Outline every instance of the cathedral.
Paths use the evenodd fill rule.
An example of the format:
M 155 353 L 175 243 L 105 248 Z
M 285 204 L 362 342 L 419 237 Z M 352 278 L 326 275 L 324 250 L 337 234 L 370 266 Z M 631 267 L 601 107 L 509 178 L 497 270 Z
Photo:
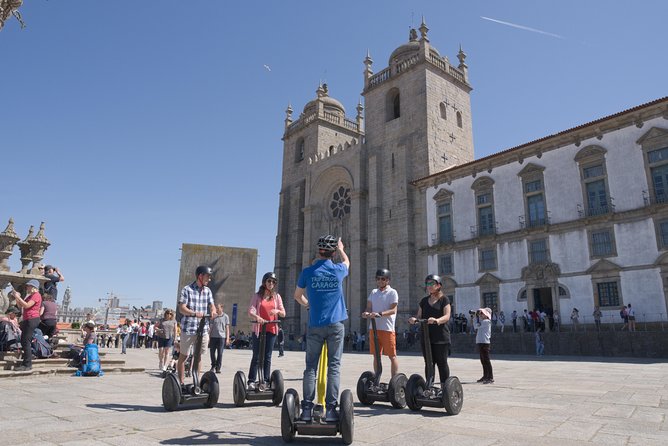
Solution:
M 617 323 L 619 306 L 632 303 L 645 321 L 665 320 L 668 307 L 668 103 L 667 97 L 478 160 L 474 159 L 468 67 L 461 47 L 455 64 L 431 45 L 424 20 L 418 30 L 411 29 L 408 41 L 394 50 L 378 71 L 369 53 L 364 60 L 362 103 L 357 104 L 355 117 L 348 117 L 342 104 L 329 95 L 328 85 L 322 84 L 297 117 L 289 105 L 286 111 L 275 267 L 288 315 L 284 323 L 287 333 L 303 334 L 308 315 L 292 298 L 299 272 L 316 257 L 315 241 L 324 233 L 342 237 L 352 265 L 343 287 L 350 318 L 346 322 L 347 331 L 365 331 L 360 315 L 375 284 L 375 270 L 386 267 L 392 271 L 392 285 L 399 293 L 397 329 L 402 331 L 424 293 L 424 277 L 431 272 L 441 274 L 455 313 L 486 306 L 507 313 L 538 309 L 567 325 L 574 308 L 582 313 L 580 322 L 589 323 L 595 307 L 600 307 L 605 322 Z
M 299 334 L 305 329 L 306 315 L 292 298 L 299 273 L 315 259 L 315 243 L 320 235 L 331 234 L 342 238 L 351 261 L 350 273 L 343 286 L 350 317 L 346 324 L 348 331 L 359 331 L 362 325 L 359 315 L 366 305 L 366 298 L 375 284 L 374 275 L 377 268 L 389 268 L 392 273 L 392 285 L 400 295 L 399 320 L 415 309 L 415 301 L 423 292 L 422 283 L 427 266 L 418 263 L 417 251 L 423 243 L 422 236 L 426 226 L 424 200 L 410 181 L 474 160 L 469 82 L 465 54 L 460 48 L 455 65 L 429 42 L 428 29 L 424 21 L 418 30 L 411 29 L 408 41 L 394 50 L 385 65 L 375 73 L 370 54 L 364 60 L 363 85 L 364 107 L 358 103 L 355 116 L 347 117 L 343 105 L 329 94 L 328 85 L 320 85 L 313 100 L 307 103 L 296 118 L 291 107 L 286 110 L 282 174 L 275 258 L 275 270 L 279 278 L 279 292 L 286 297 L 286 330 Z

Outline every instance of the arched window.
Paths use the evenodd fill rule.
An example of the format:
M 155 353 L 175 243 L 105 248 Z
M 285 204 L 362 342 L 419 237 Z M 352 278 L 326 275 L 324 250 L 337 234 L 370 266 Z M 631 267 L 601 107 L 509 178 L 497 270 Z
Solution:
M 305 145 L 304 138 L 299 138 L 295 146 L 295 162 L 300 162 L 304 160 L 305 154 Z
M 400 98 L 400 94 L 398 88 L 393 88 L 387 93 L 386 102 L 386 111 L 387 121 L 390 121 L 399 118 L 401 113 Z
M 462 115 L 461 112 L 458 111 L 456 115 L 457 123 L 458 127 L 461 128 L 463 127 L 462 119 Z
M 333 155 L 334 153 L 334 146 L 333 145 L 328 148 L 329 156 Z
M 443 120 L 447 119 L 447 107 L 445 103 L 443 102 L 441 102 L 439 107 L 440 109 L 440 115 Z

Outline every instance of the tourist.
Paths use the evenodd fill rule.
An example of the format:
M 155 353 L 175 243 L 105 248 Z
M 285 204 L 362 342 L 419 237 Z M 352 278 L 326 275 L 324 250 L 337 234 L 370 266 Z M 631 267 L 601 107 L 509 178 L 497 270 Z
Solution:
M 134 319 L 131 324 L 130 327 L 130 348 L 137 348 L 139 333 L 140 328 L 139 327 L 138 320 Z
M 48 336 L 49 339 L 57 332 L 57 319 L 58 305 L 55 303 L 52 294 L 46 293 L 43 300 L 42 305 L 44 309 L 40 317 L 41 322 L 39 326 L 44 336 Z
M 272 272 L 266 272 L 263 277 L 261 284 L 256 294 L 252 296 L 248 312 L 251 319 L 255 321 L 252 338 L 253 352 L 251 360 L 248 378 L 248 390 L 255 390 L 256 384 L 257 372 L 259 364 L 260 334 L 262 329 L 265 333 L 265 348 L 263 361 L 263 374 L 265 382 L 256 385 L 269 386 L 271 369 L 271 358 L 279 326 L 276 324 L 267 324 L 263 326 L 261 324 L 271 321 L 277 321 L 279 317 L 285 318 L 286 314 L 281 295 L 276 292 L 277 276 Z
M 553 314 L 554 326 L 554 331 L 559 332 L 560 324 L 560 316 L 558 312 L 556 312 Z
M 544 340 L 542 332 L 542 330 L 535 331 L 535 335 L 536 355 L 540 356 L 544 355 Z
M 577 331 L 578 330 L 579 322 L 579 312 L 577 308 L 573 308 L 570 318 L 572 323 L 572 327 L 573 331 Z
M 596 327 L 597 331 L 600 331 L 601 327 L 601 321 L 602 313 L 599 308 L 599 306 L 596 306 L 594 311 L 592 314 Z
M 138 336 L 137 347 L 140 348 L 144 347 L 147 333 L 146 324 L 147 323 L 142 322 L 139 324 L 138 331 Z
M 31 346 L 34 330 L 39 326 L 42 298 L 39 292 L 39 281 L 32 279 L 25 284 L 25 299 L 16 291 L 12 291 L 9 295 L 14 297 L 17 305 L 23 309 L 22 320 L 20 324 L 21 334 L 21 343 L 23 354 L 23 361 L 20 367 L 15 368 L 16 371 L 28 371 L 32 370 L 32 350 Z
M 211 290 L 207 286 L 212 276 L 212 269 L 207 266 L 197 266 L 195 273 L 196 280 L 183 288 L 178 300 L 178 309 L 182 316 L 180 323 L 181 327 L 181 349 L 177 365 L 179 382 L 183 385 L 185 370 L 185 362 L 189 350 L 196 342 L 199 319 L 204 318 L 209 313 L 211 318 L 215 318 L 217 314 Z M 200 351 L 193 351 L 193 361 L 199 364 L 197 372 L 200 373 L 202 364 L 201 357 L 208 343 L 209 334 L 209 321 L 205 320 Z
M 636 327 L 636 322 L 635 311 L 632 307 L 630 303 L 629 302 L 627 310 L 628 320 L 628 325 L 629 331 L 635 331 Z
M 628 328 L 629 320 L 628 315 L 627 308 L 624 304 L 622 306 L 619 313 L 621 320 L 622 318 L 623 324 L 620 331 L 622 331 Z
M 54 267 L 48 264 L 44 269 L 43 275 L 49 280 L 44 284 L 44 293 L 49 294 L 53 297 L 53 301 L 56 302 L 57 300 L 57 292 L 58 294 L 57 285 L 58 283 L 64 281 L 64 277 L 58 268 Z
M 503 311 L 500 311 L 499 314 L 498 318 L 500 327 L 500 332 L 502 333 L 504 332 L 505 322 L 505 315 Z
M 148 322 L 146 337 L 147 335 L 146 340 L 145 348 L 147 349 L 152 348 L 150 349 L 155 349 L 154 345 L 155 329 L 155 324 Z
M 120 333 L 122 350 L 121 354 L 127 354 L 126 350 L 130 338 L 131 324 L 131 319 L 126 319 L 124 324 L 118 327 L 118 335 Z
M 513 310 L 513 312 L 511 314 L 512 323 L 513 327 L 513 332 L 516 333 L 517 331 L 517 321 L 518 315 L 516 310 Z
M 478 320 L 476 323 L 476 328 L 477 332 L 476 337 L 476 343 L 479 350 L 480 359 L 483 369 L 483 377 L 476 381 L 485 384 L 489 384 L 494 383 L 493 372 L 490 358 L 491 336 L 491 323 L 490 319 L 491 315 L 491 310 L 488 308 L 479 308 L 476 313 Z
M 343 279 L 349 274 L 350 262 L 341 240 L 331 235 L 319 237 L 317 244 L 318 256 L 316 261 L 300 273 L 294 295 L 295 300 L 301 305 L 310 309 L 309 314 L 308 330 L 305 336 L 306 340 L 305 370 L 303 376 L 303 396 L 301 420 L 311 422 L 315 398 L 316 373 L 323 344 L 327 343 L 327 377 L 325 422 L 336 422 L 339 418 L 337 410 L 340 381 L 340 371 L 345 331 L 343 322 L 348 318 L 342 286 Z M 341 258 L 341 264 L 331 262 L 336 251 Z
M 0 318 L 0 322 L 4 322 L 7 326 L 7 336 L 3 344 L 0 344 L 0 351 L 7 351 L 18 350 L 20 347 L 21 332 L 18 318 L 21 312 L 16 306 L 11 306 L 5 311 L 6 315 Z
M 209 346 L 211 362 L 211 371 L 215 371 L 215 373 L 220 373 L 222 365 L 222 358 L 225 347 L 229 347 L 230 343 L 230 325 L 229 316 L 224 311 L 224 307 L 223 303 L 219 303 L 216 305 L 217 309 L 217 317 L 211 320 L 211 328 L 209 342 Z
M 442 281 L 439 275 L 429 274 L 425 280 L 426 291 L 430 293 L 419 302 L 416 316 L 409 318 L 408 323 L 415 324 L 422 318 L 427 319 L 428 326 L 429 342 L 431 350 L 431 358 L 427 357 L 425 335 L 421 336 L 420 340 L 422 353 L 425 363 L 425 376 L 435 376 L 435 367 L 438 367 L 441 388 L 444 389 L 445 382 L 450 375 L 447 360 L 451 342 L 448 326 L 451 312 L 451 304 L 449 298 L 442 292 Z M 428 359 L 431 359 L 431 369 L 428 368 Z
M 498 313 L 496 309 L 494 309 L 492 313 L 492 319 L 491 317 L 492 325 L 492 330 L 495 331 L 498 323 Z
M 173 346 L 176 335 L 176 322 L 174 319 L 174 312 L 170 309 L 166 309 L 164 313 L 163 317 L 157 324 L 156 332 L 158 337 L 159 370 L 165 371 L 167 367 L 167 362 L 169 354 L 169 349 Z
M 399 367 L 396 348 L 396 342 L 395 323 L 398 304 L 398 292 L 390 286 L 391 274 L 389 270 L 383 268 L 376 271 L 375 277 L 377 288 L 373 289 L 368 297 L 365 311 L 362 314 L 362 318 L 369 319 L 376 318 L 376 335 L 378 339 L 379 351 L 379 358 L 381 354 L 389 357 L 391 365 L 391 376 L 393 377 L 398 373 Z M 370 340 L 369 344 L 372 357 L 372 364 L 377 374 L 378 369 L 378 365 L 375 360 L 375 346 L 373 339 L 372 325 L 369 322 L 368 327 L 370 335 Z

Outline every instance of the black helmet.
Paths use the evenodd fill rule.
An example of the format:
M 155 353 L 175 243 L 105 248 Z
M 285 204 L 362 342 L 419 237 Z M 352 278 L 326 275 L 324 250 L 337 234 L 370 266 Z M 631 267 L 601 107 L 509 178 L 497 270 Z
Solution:
M 442 285 L 442 282 L 440 276 L 434 274 L 430 274 L 425 278 L 425 282 L 431 281 L 435 281 L 436 282 L 440 285 Z
M 213 274 L 212 268 L 208 266 L 201 265 L 196 268 L 196 273 L 195 271 L 196 277 L 197 277 L 202 274 L 206 274 L 211 275 Z
M 389 270 L 384 268 L 382 268 L 377 270 L 375 275 L 377 278 L 380 277 L 384 277 L 389 279 L 391 278 L 391 274 Z
M 268 279 L 272 279 L 276 281 L 277 281 L 277 277 L 275 273 L 273 272 L 269 272 L 265 273 L 262 279 L 262 283 L 264 284 Z
M 319 238 L 317 243 L 317 247 L 322 250 L 329 251 L 336 251 L 338 243 L 338 239 L 332 235 L 324 235 Z

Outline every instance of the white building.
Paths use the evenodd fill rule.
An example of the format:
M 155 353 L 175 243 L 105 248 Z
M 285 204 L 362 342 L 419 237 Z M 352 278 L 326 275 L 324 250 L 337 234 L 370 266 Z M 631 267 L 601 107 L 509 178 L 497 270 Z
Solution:
M 599 305 L 605 319 L 619 322 L 620 305 L 631 303 L 638 317 L 648 321 L 666 319 L 668 303 L 668 98 L 664 98 L 480 159 L 443 170 L 414 182 L 425 201 L 427 226 L 418 243 L 419 251 L 428 272 L 437 272 L 446 278 L 446 287 L 457 313 L 484 306 L 494 307 L 508 315 L 514 310 L 541 308 L 548 313 L 559 313 L 562 323 L 569 323 L 573 307 L 590 320 L 595 307 Z

